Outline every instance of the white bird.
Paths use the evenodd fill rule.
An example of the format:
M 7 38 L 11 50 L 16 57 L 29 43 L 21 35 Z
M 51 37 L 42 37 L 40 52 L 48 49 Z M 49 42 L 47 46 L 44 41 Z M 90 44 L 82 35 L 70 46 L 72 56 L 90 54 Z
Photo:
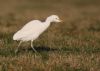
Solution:
M 50 26 L 51 22 L 61 22 L 61 21 L 57 15 L 52 15 L 48 17 L 45 22 L 42 22 L 38 20 L 35 20 L 31 21 L 25 25 L 24 26 L 24 27 L 14 34 L 13 39 L 14 40 L 20 41 L 20 42 L 18 46 L 19 49 L 19 46 L 20 46 L 22 42 L 29 41 L 31 41 L 31 46 L 34 51 L 37 52 L 34 48 L 33 45 L 33 41 L 38 38 L 40 34 L 41 34 Z M 18 50 L 17 48 L 16 53 Z

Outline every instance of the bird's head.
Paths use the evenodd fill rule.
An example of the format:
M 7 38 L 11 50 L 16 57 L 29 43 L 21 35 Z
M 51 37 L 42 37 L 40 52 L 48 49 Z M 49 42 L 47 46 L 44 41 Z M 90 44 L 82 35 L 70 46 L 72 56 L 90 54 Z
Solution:
M 61 22 L 60 18 L 56 15 L 52 15 L 48 17 L 47 20 L 47 21 L 52 22 Z

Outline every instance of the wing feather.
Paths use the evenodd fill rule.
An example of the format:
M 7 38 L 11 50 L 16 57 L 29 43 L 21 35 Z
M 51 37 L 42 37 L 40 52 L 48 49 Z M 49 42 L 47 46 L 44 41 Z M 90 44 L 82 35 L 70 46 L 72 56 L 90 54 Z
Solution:
M 29 35 L 33 35 L 32 34 L 36 35 L 36 32 L 38 34 L 40 30 L 39 28 L 41 28 L 38 26 L 42 25 L 40 21 L 36 20 L 32 21 L 27 24 L 20 30 L 16 33 L 14 34 L 13 39 L 16 40 L 20 40 L 20 39 L 25 37 Z

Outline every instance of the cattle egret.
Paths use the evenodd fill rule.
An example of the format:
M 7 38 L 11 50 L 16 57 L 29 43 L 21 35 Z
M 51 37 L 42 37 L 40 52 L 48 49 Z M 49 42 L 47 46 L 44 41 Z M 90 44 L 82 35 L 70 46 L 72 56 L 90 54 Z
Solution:
M 42 22 L 38 20 L 35 20 L 31 21 L 25 25 L 24 26 L 24 27 L 14 34 L 13 39 L 14 40 L 20 41 L 20 42 L 16 51 L 17 53 L 19 46 L 20 46 L 22 42 L 29 41 L 31 41 L 31 46 L 34 51 L 37 52 L 34 48 L 33 45 L 33 41 L 38 38 L 40 34 L 44 32 L 50 25 L 51 22 L 61 22 L 61 21 L 57 15 L 52 15 L 48 17 L 45 22 Z

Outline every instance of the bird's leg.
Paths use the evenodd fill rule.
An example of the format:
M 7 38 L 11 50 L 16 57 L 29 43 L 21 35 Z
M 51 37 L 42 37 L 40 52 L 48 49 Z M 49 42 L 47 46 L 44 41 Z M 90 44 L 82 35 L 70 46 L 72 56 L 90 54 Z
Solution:
M 34 52 L 38 53 L 37 52 L 34 47 L 33 45 L 33 41 L 31 41 L 31 47 L 34 51 Z
M 15 53 L 17 53 L 20 46 L 22 42 L 21 40 L 18 45 L 16 51 L 15 49 Z

